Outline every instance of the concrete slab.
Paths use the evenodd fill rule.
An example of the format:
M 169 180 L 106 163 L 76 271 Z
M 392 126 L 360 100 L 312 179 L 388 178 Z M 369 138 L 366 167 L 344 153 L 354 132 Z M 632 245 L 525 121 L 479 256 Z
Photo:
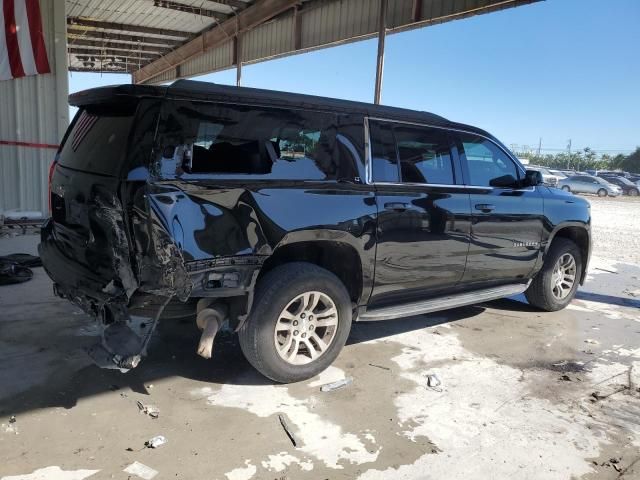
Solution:
M 94 368 L 81 348 L 93 343 L 96 331 L 89 319 L 69 303 L 55 298 L 43 269 L 36 269 L 32 282 L 0 288 L 0 459 L 0 478 L 104 479 L 128 477 L 124 470 L 136 461 L 159 474 L 154 478 L 219 479 L 351 479 L 476 478 L 587 479 L 640 478 L 640 396 L 634 383 L 640 367 L 640 265 L 594 257 L 588 282 L 568 309 L 552 314 L 537 312 L 517 298 L 396 321 L 355 325 L 347 345 L 333 367 L 311 381 L 286 386 L 274 385 L 256 373 L 244 359 L 233 335 L 218 336 L 210 362 L 195 355 L 198 333 L 195 322 L 164 322 L 155 338 L 148 358 L 136 369 L 126 374 Z M 0 239 L 0 253 L 34 252 L 37 236 Z M 351 386 L 329 393 L 320 392 L 320 385 L 346 376 L 354 377 Z M 139 412 L 137 401 L 158 407 L 161 415 L 155 420 Z M 144 448 L 145 441 L 158 434 L 167 437 L 167 443 L 156 449 Z M 294 447 L 277 418 L 282 413 L 300 445 Z M 428 388 L 426 374 L 436 374 L 443 383 L 438 387 Z

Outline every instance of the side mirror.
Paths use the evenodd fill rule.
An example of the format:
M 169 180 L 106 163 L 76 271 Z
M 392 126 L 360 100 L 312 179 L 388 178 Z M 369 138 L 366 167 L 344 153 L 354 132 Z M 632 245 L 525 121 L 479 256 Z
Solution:
M 503 188 L 516 187 L 518 182 L 514 176 L 507 174 L 490 180 L 489 184 L 493 187 L 499 187 Z
M 543 183 L 542 172 L 535 170 L 527 170 L 525 175 L 524 184 L 525 187 L 531 186 L 534 187 L 539 185 Z

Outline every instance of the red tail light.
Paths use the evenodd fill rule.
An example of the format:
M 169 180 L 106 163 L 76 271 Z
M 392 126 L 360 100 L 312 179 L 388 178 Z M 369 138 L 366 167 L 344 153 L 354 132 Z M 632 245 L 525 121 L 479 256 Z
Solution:
M 48 198 L 49 214 L 52 215 L 52 204 L 51 200 L 52 186 L 52 182 L 53 174 L 54 174 L 57 163 L 57 158 L 55 158 L 52 162 L 50 166 L 48 178 Z

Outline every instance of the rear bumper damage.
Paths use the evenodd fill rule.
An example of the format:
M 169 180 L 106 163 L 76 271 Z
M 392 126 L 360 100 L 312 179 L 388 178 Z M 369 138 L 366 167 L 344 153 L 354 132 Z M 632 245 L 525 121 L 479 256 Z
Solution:
M 231 328 L 237 330 L 247 317 L 251 306 L 256 279 L 266 256 L 248 255 L 184 262 L 181 253 L 166 233 L 159 227 L 154 229 L 154 254 L 135 259 L 136 269 L 132 267 L 127 239 L 115 233 L 111 242 L 111 268 L 90 268 L 67 254 L 63 244 L 58 237 L 60 227 L 50 220 L 43 226 L 39 248 L 45 270 L 54 282 L 54 291 L 59 297 L 69 300 L 95 319 L 101 327 L 101 341 L 87 350 L 97 366 L 125 371 L 136 367 L 145 355 L 152 335 L 170 301 L 185 301 L 190 297 L 201 299 L 192 311 L 198 326 L 203 332 L 196 353 L 210 359 L 215 334 L 226 325 L 228 317 L 235 319 Z M 111 224 L 112 229 L 123 228 L 116 224 Z M 111 272 L 109 277 L 105 271 Z
M 50 218 L 42 228 L 39 250 L 45 270 L 54 282 L 54 291 L 59 297 L 69 300 L 95 319 L 101 327 L 101 341 L 87 351 L 98 366 L 126 371 L 137 366 L 141 359 L 146 353 L 147 346 L 165 307 L 173 297 L 177 297 L 184 301 L 188 298 L 191 286 L 179 251 L 171 252 L 169 248 L 165 248 L 166 256 L 162 259 L 144 259 L 148 262 L 153 260 L 157 271 L 161 273 L 156 283 L 141 284 L 132 267 L 128 242 L 121 223 L 111 208 L 101 208 L 97 215 L 113 237 L 107 240 L 112 249 L 109 256 L 111 265 L 96 265 L 92 268 L 66 254 L 63 242 L 56 236 L 65 234 L 63 226 L 56 225 Z M 86 248 L 89 253 L 93 246 L 87 243 Z

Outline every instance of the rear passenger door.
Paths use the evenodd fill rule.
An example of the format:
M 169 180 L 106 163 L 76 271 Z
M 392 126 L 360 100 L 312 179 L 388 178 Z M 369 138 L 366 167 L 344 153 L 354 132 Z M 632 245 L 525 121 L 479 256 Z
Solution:
M 456 286 L 463 276 L 469 241 L 469 223 L 470 209 L 469 196 L 464 187 L 456 153 L 452 150 L 450 138 L 445 129 L 369 120 L 371 181 L 375 184 L 378 214 L 377 231 L 377 246 L 374 287 L 370 304 L 401 303 L 441 292 Z
M 517 185 L 500 186 L 500 178 L 509 175 L 516 180 L 522 180 L 524 172 L 521 167 L 517 165 L 501 146 L 489 139 L 472 133 L 459 132 L 455 133 L 466 183 L 469 187 L 472 213 L 471 234 L 471 241 L 465 274 L 462 283 L 467 284 L 484 284 L 502 283 L 526 279 L 538 260 L 543 230 L 543 198 L 536 187 L 521 188 Z

